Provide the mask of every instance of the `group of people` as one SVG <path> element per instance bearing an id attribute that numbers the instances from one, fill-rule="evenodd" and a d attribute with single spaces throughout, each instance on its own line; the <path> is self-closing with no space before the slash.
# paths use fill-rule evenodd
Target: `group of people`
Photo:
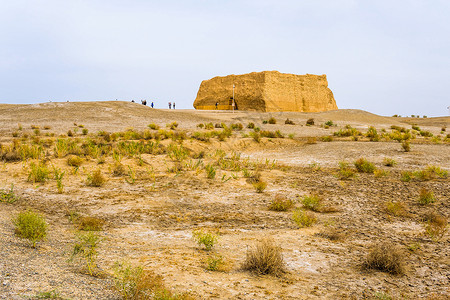
<path id="1" fill-rule="evenodd" d="M 168 102 L 168 105 L 169 109 L 173 109 L 171 108 L 175 109 L 176 107 L 176 106 L 175 102 L 171 103 L 173 102 Z M 141 104 L 143 105 L 147 105 L 147 101 L 145 100 L 141 100 Z M 151 102 L 150 106 L 152 107 L 150 108 L 154 108 L 154 102 Z M 135 101 L 133 100 L 130 101 L 133 103 L 135 103 Z"/>

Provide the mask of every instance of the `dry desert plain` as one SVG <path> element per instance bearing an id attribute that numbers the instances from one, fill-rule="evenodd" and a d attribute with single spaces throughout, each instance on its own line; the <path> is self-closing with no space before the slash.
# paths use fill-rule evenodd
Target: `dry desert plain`
<path id="1" fill-rule="evenodd" d="M 156 110 L 136 103 L 116 102 L 72 102 L 25 105 L 0 104 L 0 299 L 127 299 L 116 287 L 125 280 L 115 266 L 118 262 L 135 268 L 140 266 L 148 276 L 136 280 L 156 282 L 145 299 L 253 299 L 448 299 L 450 295 L 450 245 L 447 221 L 449 217 L 450 117 L 416 118 L 384 117 L 358 110 L 340 110 L 318 113 L 274 113 L 178 110 Z M 12 219 L 25 210 L 41 214 L 48 225 L 46 237 L 33 248 L 27 240 L 17 236 Z M 274 273 L 262 274 L 244 266 L 255 246 L 264 241 L 266 247 L 281 258 Z M 83 259 L 68 261 L 81 233 L 100 237 L 91 276 Z M 210 250 L 197 242 L 200 235 L 218 239 Z M 313 118 L 314 125 L 306 126 L 307 120 Z M 355 162 L 361 157 L 364 161 L 356 167 Z M 252 253 L 264 260 L 264 253 Z M 378 249 L 378 262 L 372 259 Z M 296 124 L 284 124 L 288 118 Z M 275 118 L 276 124 L 264 122 Z M 253 122 L 256 128 L 246 128 Z"/>

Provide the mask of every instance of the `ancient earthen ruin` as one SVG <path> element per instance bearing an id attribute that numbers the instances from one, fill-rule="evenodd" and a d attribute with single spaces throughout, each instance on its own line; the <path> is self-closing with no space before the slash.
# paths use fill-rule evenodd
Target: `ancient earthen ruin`
<path id="1" fill-rule="evenodd" d="M 240 75 L 230 75 L 223 77 L 216 77 L 202 82 L 193 105 L 197 109 L 216 109 L 216 103 L 218 109 L 232 109 L 233 99 L 233 85 L 234 89 L 235 109 L 240 110 L 247 110 L 268 112 L 281 111 L 316 112 L 332 110 L 338 109 L 332 92 L 328 87 L 326 75 L 315 75 L 309 74 L 303 75 L 287 74 L 276 71 L 264 71 Z"/>

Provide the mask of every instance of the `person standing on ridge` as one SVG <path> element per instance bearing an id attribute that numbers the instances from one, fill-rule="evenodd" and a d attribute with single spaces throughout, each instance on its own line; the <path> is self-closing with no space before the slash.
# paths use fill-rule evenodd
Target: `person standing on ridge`
<path id="1" fill-rule="evenodd" d="M 175 109 L 175 102 L 173 102 L 173 109 Z"/>
<path id="2" fill-rule="evenodd" d="M 172 103 L 170 102 L 168 103 L 169 109 L 171 109 Z"/>
<path id="3" fill-rule="evenodd" d="M 151 108 L 154 108 L 154 104 L 155 103 L 151 102 Z"/>

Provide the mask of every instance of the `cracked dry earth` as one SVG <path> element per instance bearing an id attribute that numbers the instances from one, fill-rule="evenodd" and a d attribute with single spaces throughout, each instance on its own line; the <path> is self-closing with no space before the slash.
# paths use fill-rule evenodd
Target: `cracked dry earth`
<path id="1" fill-rule="evenodd" d="M 113 176 L 112 172 L 115 161 L 111 155 L 99 166 L 96 159 L 87 158 L 77 171 L 67 164 L 67 157 L 55 158 L 48 148 L 47 164 L 64 169 L 64 192 L 59 195 L 53 178 L 44 183 L 28 183 L 29 162 L 2 162 L 0 168 L 0 188 L 8 189 L 12 183 L 19 199 L 12 204 L 0 203 L 0 299 L 35 299 L 40 292 L 55 291 L 64 299 L 121 299 L 113 287 L 112 268 L 115 262 L 125 260 L 150 270 L 162 276 L 167 287 L 176 292 L 187 293 L 198 299 L 446 299 L 450 296 L 450 243 L 448 230 L 440 239 L 433 239 L 425 233 L 423 217 L 432 210 L 449 219 L 450 181 L 448 177 L 423 181 L 413 180 L 406 182 L 400 180 L 402 172 L 421 170 L 432 164 L 450 171 L 450 145 L 446 143 L 413 143 L 411 152 L 403 152 L 398 142 L 374 142 L 343 139 L 330 142 L 306 142 L 301 136 L 322 136 L 338 129 L 326 130 L 318 126 L 283 125 L 272 127 L 285 132 L 296 132 L 299 139 L 263 139 L 258 143 L 237 133 L 227 140 L 204 142 L 188 139 L 182 144 L 193 153 L 205 151 L 204 164 L 217 161 L 223 149 L 226 155 L 224 159 L 231 159 L 232 151 L 242 154 L 239 161 L 258 164 L 261 177 L 268 184 L 263 193 L 257 193 L 241 172 L 217 168 L 215 179 L 208 179 L 203 169 L 189 168 L 187 164 L 199 160 L 187 157 L 180 172 L 168 171 L 178 164 L 165 154 L 142 154 L 140 158 L 123 156 L 121 163 L 135 171 L 135 181 L 130 181 L 127 175 Z M 104 276 L 96 277 L 87 275 L 78 264 L 67 262 L 73 247 L 76 228 L 67 215 L 75 212 L 84 216 L 93 216 L 105 220 L 97 263 Z M 258 276 L 241 269 L 247 250 L 263 237 L 270 237 L 281 247 L 287 271 L 280 278 L 269 275 Z M 38 117 L 52 108 L 38 107 L 40 111 L 32 116 L 22 111 L 34 110 L 26 106 L 16 114 L 8 107 L 1 110 L 12 115 L 2 120 L 1 144 L 8 144 L 12 141 L 11 133 L 19 122 L 32 135 L 31 124 L 47 125 L 58 134 L 74 128 L 70 121 L 52 120 Z M 39 243 L 35 250 L 25 241 L 15 236 L 11 218 L 28 207 L 44 215 L 49 227 L 47 239 Z M 361 267 L 373 244 L 382 242 L 400 247 L 406 270 L 404 275 L 394 275 Z M 133 106 L 138 117 L 147 113 L 149 117 L 124 118 L 121 128 L 118 115 L 107 115 L 101 122 L 114 119 L 117 127 L 112 130 L 90 118 L 82 119 L 83 107 L 76 111 L 76 105 L 71 102 L 71 109 L 78 123 L 96 130 L 119 131 L 131 126 L 142 129 L 153 121 L 152 112 L 138 105 Z M 319 221 L 311 227 L 299 228 L 292 220 L 293 210 L 302 207 L 301 197 L 316 192 L 332 210 L 326 213 L 313 212 Z M 221 272 L 206 271 L 204 262 L 210 254 L 194 242 L 192 232 L 197 229 L 210 230 L 220 235 L 213 252 L 223 256 L 227 267 Z M 180 124 L 178 130 L 194 131 L 195 124 L 216 118 L 214 113 L 161 111 L 155 118 L 161 127 L 175 120 Z M 347 114 L 341 112 L 332 119 L 341 126 L 351 123 L 362 130 L 373 124 L 378 130 L 399 123 L 398 118 L 385 118 L 352 111 Z M 350 180 L 341 180 L 337 175 L 339 162 L 344 160 L 351 163 L 362 156 L 389 173 L 383 177 L 362 173 Z M 295 201 L 295 208 L 285 212 L 269 211 L 268 206 L 278 194 Z M 237 116 L 226 112 L 220 115 L 220 122 L 248 122 L 262 117 L 255 112 Z M 108 181 L 102 187 L 88 187 L 85 182 L 88 174 L 99 167 Z M 420 189 L 432 190 L 437 201 L 427 206 L 418 205 Z M 397 216 L 387 213 L 386 204 L 391 201 L 402 201 L 405 213 Z M 93 107 L 108 108 L 113 112 L 131 104 L 92 103 Z M 306 114 L 288 114 L 299 125 L 312 115 Z M 443 125 L 430 123 L 421 125 L 437 134 Z M 398 162 L 394 167 L 387 167 L 382 163 L 385 156 Z M 329 240 L 327 233 L 340 232 L 339 240 Z M 285 116 L 280 113 L 277 117 L 281 123 Z M 322 114 L 314 114 L 317 121 Z M 334 117 L 326 114 L 324 120 Z"/>

